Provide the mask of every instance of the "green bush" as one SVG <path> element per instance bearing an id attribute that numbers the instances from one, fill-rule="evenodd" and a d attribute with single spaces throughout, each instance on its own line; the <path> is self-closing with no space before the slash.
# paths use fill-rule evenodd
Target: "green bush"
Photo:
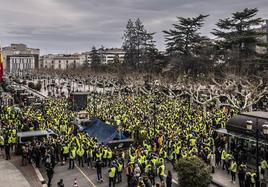
<path id="1" fill-rule="evenodd" d="M 178 175 L 178 180 L 180 184 L 180 186 L 187 187 L 208 187 L 211 182 L 212 178 L 210 174 L 210 167 L 203 162 L 200 158 L 196 157 L 191 157 L 187 158 L 183 158 L 178 161 L 175 166 L 175 169 Z"/>

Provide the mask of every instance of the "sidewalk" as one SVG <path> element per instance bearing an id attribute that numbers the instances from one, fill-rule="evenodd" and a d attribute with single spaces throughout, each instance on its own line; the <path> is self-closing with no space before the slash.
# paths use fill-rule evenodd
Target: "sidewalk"
<path id="1" fill-rule="evenodd" d="M 28 181 L 27 180 L 19 170 L 13 164 L 8 161 L 5 160 L 1 158 L 0 161 L 0 186 L 9 187 L 31 187 Z"/>
<path id="2" fill-rule="evenodd" d="M 42 185 L 35 171 L 35 170 L 31 164 L 27 164 L 27 166 L 21 166 L 21 157 L 19 156 L 15 156 L 13 153 L 11 156 L 11 160 L 8 161 L 23 175 L 30 185 L 30 186 L 35 187 L 42 187 Z"/>
<path id="3" fill-rule="evenodd" d="M 213 178 L 213 183 L 218 186 L 227 187 L 239 187 L 239 184 L 238 177 L 236 177 L 236 182 L 234 185 L 231 181 L 231 175 L 228 175 L 226 170 L 222 170 L 221 168 L 215 168 L 215 173 L 211 175 Z"/>

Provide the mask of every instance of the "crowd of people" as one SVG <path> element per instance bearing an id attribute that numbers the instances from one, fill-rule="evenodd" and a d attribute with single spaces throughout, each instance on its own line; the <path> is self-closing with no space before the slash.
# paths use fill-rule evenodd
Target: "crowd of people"
<path id="1" fill-rule="evenodd" d="M 226 122 L 236 111 L 226 111 L 220 108 L 209 107 L 205 115 L 199 106 L 193 105 L 186 100 L 177 98 L 170 98 L 159 95 L 151 96 L 146 95 L 128 96 L 109 96 L 104 94 L 89 98 L 87 111 L 92 118 L 96 117 L 111 125 L 116 125 L 127 137 L 131 137 L 136 140 L 134 144 L 130 146 L 128 150 L 111 149 L 95 138 L 89 136 L 84 132 L 80 132 L 72 122 L 76 114 L 70 110 L 68 100 L 63 98 L 51 99 L 44 101 L 41 108 L 37 109 L 33 106 L 23 106 L 19 111 L 7 106 L 0 106 L 0 145 L 5 148 L 6 159 L 10 159 L 10 151 L 16 149 L 16 132 L 50 129 L 59 136 L 52 136 L 46 139 L 35 139 L 22 146 L 22 166 L 34 162 L 37 167 L 45 167 L 48 179 L 48 186 L 51 186 L 55 166 L 68 164 L 70 169 L 74 169 L 76 164 L 80 167 L 96 168 L 98 181 L 108 180 L 110 187 L 122 182 L 122 175 L 126 174 L 128 186 L 132 187 L 139 186 L 162 186 L 165 182 L 168 187 L 172 185 L 172 171 L 178 159 L 197 156 L 212 166 L 211 172 L 215 172 L 215 167 L 221 167 L 231 173 L 232 182 L 235 182 L 237 173 L 241 186 L 253 186 L 256 182 L 256 172 L 247 168 L 242 150 L 238 150 L 229 145 L 225 135 L 216 134 L 215 129 L 225 127 Z M 260 167 L 266 172 L 268 166 L 263 159 Z M 108 168 L 108 179 L 103 178 L 103 168 Z"/>

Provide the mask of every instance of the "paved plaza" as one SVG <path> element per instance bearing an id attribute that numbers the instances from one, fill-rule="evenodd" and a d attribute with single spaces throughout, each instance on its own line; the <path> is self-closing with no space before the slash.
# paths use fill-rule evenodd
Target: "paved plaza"
<path id="1" fill-rule="evenodd" d="M 20 170 L 15 167 L 12 163 L 1 158 L 0 161 L 0 186 L 5 187 L 31 187 L 31 186 L 27 180 L 23 175 Z"/>

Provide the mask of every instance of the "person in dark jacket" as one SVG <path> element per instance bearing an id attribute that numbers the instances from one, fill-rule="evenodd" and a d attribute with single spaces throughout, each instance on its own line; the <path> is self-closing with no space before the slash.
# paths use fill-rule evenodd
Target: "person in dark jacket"
<path id="1" fill-rule="evenodd" d="M 61 180 L 57 183 L 57 187 L 64 187 L 63 179 L 59 179 Z"/>
<path id="2" fill-rule="evenodd" d="M 172 185 L 172 175 L 170 170 L 169 169 L 168 174 L 166 178 L 166 187 L 171 187 Z"/>
<path id="3" fill-rule="evenodd" d="M 48 187 L 50 187 L 51 186 L 51 182 L 53 177 L 54 172 L 53 168 L 51 164 L 50 163 L 46 169 L 48 180 Z"/>
<path id="4" fill-rule="evenodd" d="M 97 159 L 96 162 L 95 168 L 96 167 L 98 181 L 103 182 L 102 175 L 102 168 L 104 164 L 103 163 L 101 160 Z"/>
<path id="5" fill-rule="evenodd" d="M 240 187 L 244 187 L 245 186 L 246 172 L 246 167 L 244 163 L 242 163 L 239 168 L 238 176 L 239 182 Z"/>

